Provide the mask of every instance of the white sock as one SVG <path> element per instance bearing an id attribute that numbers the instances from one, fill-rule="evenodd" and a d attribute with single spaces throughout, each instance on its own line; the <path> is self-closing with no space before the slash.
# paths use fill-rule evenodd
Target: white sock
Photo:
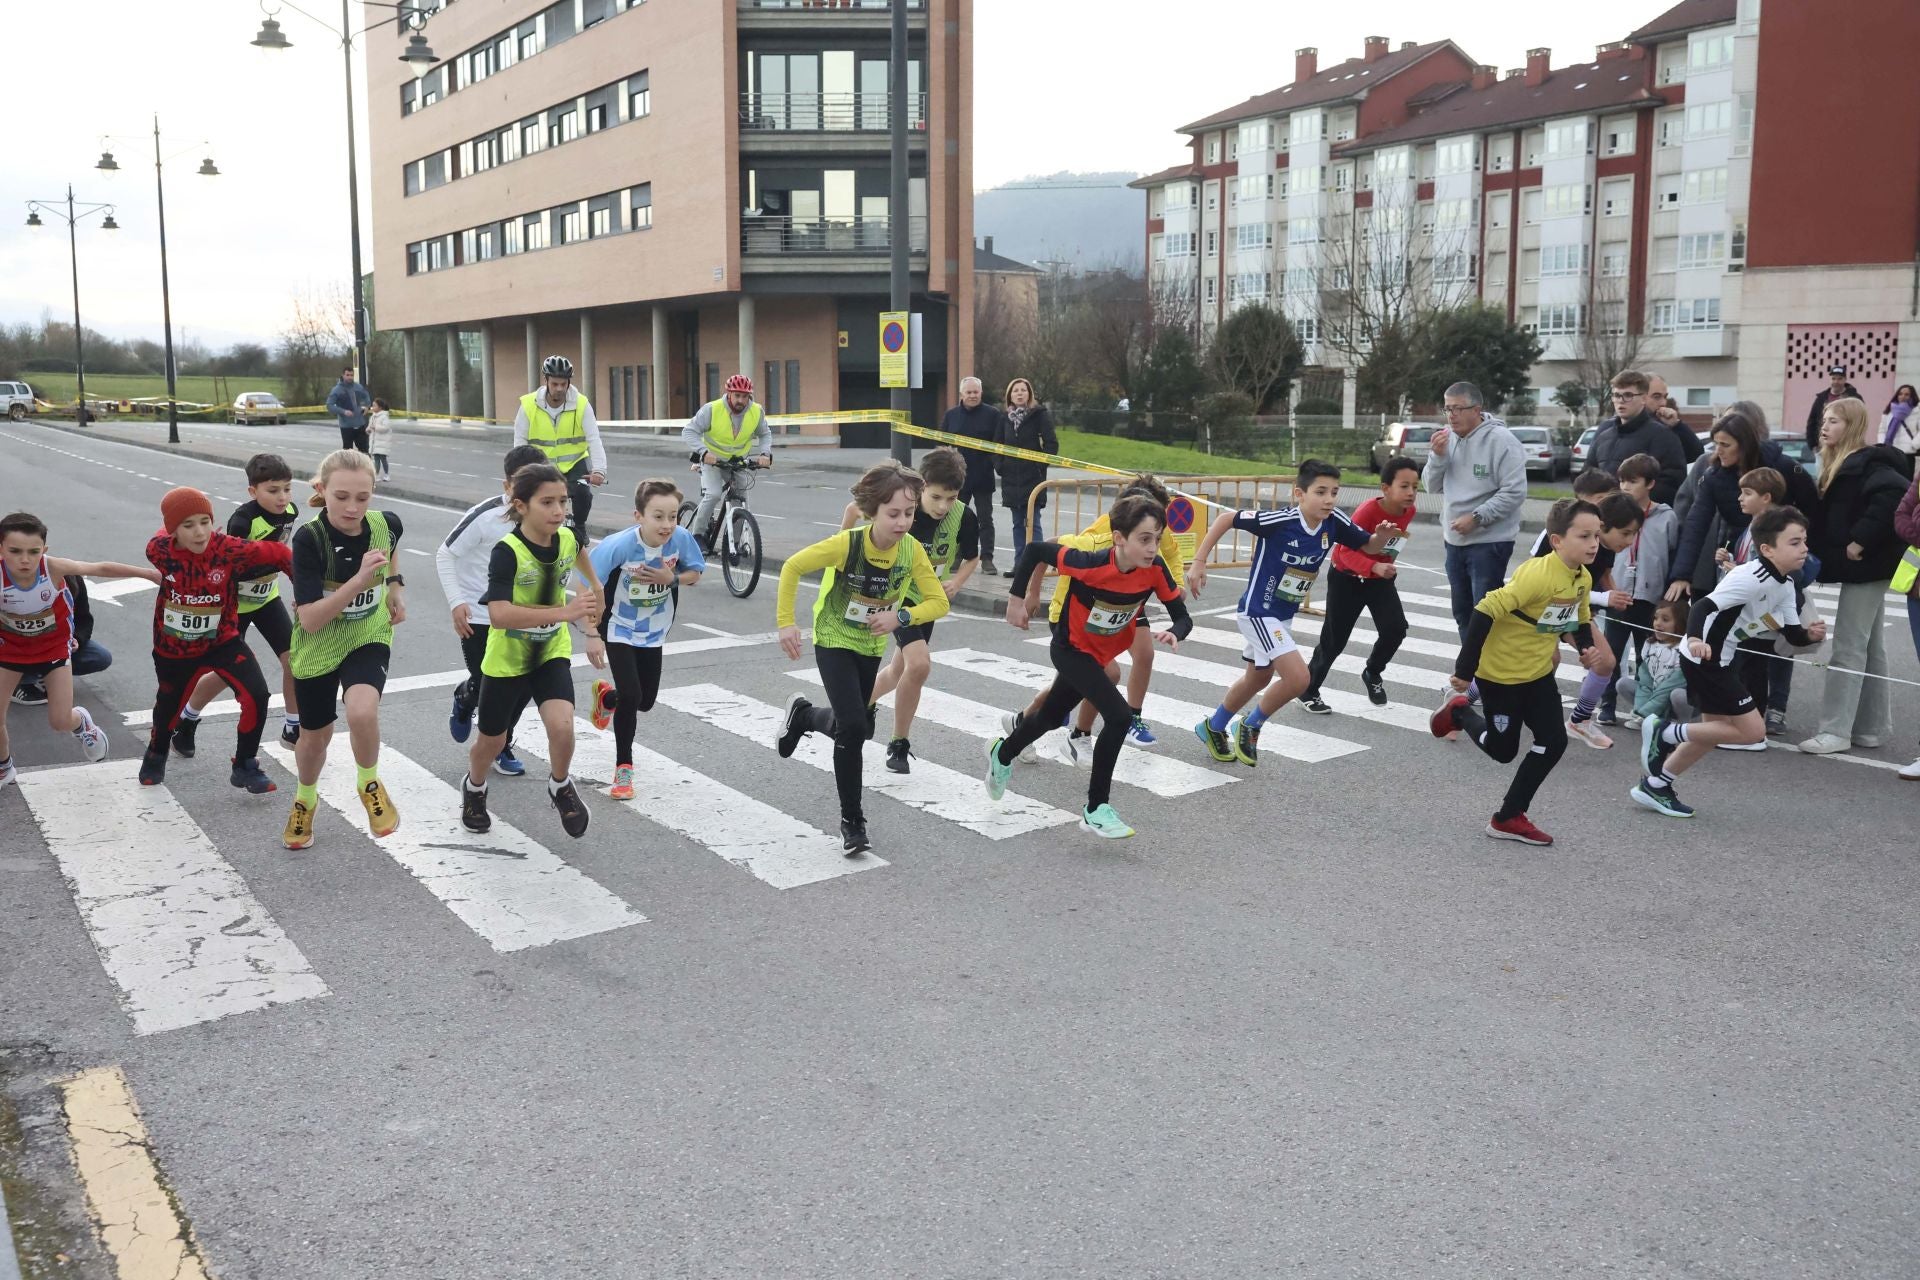
<path id="1" fill-rule="evenodd" d="M 190 722 L 199 720 L 201 717 L 199 712 L 189 706 L 182 709 L 179 717 L 184 721 Z"/>
<path id="2" fill-rule="evenodd" d="M 569 783 L 570 779 L 566 777 L 554 778 L 550 777 L 548 787 L 550 795 L 555 794 Z"/>
<path id="3" fill-rule="evenodd" d="M 86 708 L 76 705 L 73 710 L 80 722 L 79 726 L 71 730 L 74 736 L 78 737 L 95 728 L 94 722 Z"/>
<path id="4" fill-rule="evenodd" d="M 486 794 L 489 785 L 483 781 L 478 787 L 474 786 L 470 777 L 463 777 L 463 787 L 467 792 L 475 794 Z"/>
<path id="5" fill-rule="evenodd" d="M 298 727 L 300 720 L 300 716 L 296 713 L 286 713 L 283 718 L 285 724 Z"/>

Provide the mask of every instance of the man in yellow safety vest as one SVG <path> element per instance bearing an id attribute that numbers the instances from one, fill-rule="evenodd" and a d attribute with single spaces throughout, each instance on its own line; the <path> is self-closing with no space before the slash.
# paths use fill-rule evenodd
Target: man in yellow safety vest
<path id="1" fill-rule="evenodd" d="M 543 387 L 521 397 L 514 425 L 514 446 L 530 444 L 540 448 L 568 480 L 570 493 L 570 523 L 582 547 L 587 544 L 586 522 L 592 506 L 592 488 L 606 483 L 606 456 L 592 405 L 572 386 L 573 364 L 567 357 L 552 354 L 543 361 Z"/>
<path id="2" fill-rule="evenodd" d="M 701 496 L 692 528 L 707 547 L 712 545 L 710 524 L 730 485 L 737 496 L 745 492 L 737 476 L 720 466 L 723 461 L 745 458 L 750 466 L 771 467 L 772 432 L 761 405 L 753 400 L 753 384 L 746 375 L 737 373 L 727 380 L 722 399 L 702 405 L 683 429 L 682 440 L 690 448 L 690 460 L 700 465 Z"/>

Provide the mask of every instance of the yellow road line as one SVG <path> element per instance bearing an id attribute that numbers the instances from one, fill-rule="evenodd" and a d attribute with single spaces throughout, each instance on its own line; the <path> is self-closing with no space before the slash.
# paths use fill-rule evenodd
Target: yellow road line
<path id="1" fill-rule="evenodd" d="M 73 1156 L 104 1243 L 115 1258 L 119 1280 L 207 1280 L 209 1274 L 176 1202 L 162 1184 L 146 1131 L 124 1076 L 118 1067 L 96 1068 L 61 1083 Z"/>

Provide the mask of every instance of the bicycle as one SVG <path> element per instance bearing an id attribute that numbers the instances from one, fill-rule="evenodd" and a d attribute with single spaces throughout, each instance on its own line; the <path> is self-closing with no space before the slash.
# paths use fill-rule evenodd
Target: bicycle
<path id="1" fill-rule="evenodd" d="M 747 458 L 721 458 L 716 464 L 727 472 L 727 485 L 705 540 L 710 548 L 709 555 L 719 560 L 723 579 L 729 592 L 737 598 L 747 598 L 758 583 L 763 567 L 763 549 L 758 522 L 747 505 L 743 490 L 750 489 L 757 479 L 757 465 Z M 684 500 L 678 512 L 678 523 L 691 531 L 698 506 L 696 501 Z M 691 469 L 697 473 L 703 464 L 695 463 Z"/>

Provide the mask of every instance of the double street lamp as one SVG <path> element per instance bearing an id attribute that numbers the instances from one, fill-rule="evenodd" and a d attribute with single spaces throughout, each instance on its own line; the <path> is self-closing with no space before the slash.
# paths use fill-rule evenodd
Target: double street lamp
<path id="1" fill-rule="evenodd" d="M 69 228 L 73 291 L 74 333 L 76 352 L 76 424 L 83 426 L 88 422 L 84 386 L 84 348 L 80 314 L 77 260 L 77 224 L 104 211 L 100 229 L 110 231 L 119 229 L 113 215 L 115 207 L 110 203 L 76 204 L 71 184 L 63 201 L 28 201 L 29 216 L 25 225 L 35 228 L 44 226 L 40 213 L 45 212 L 64 219 Z"/>
<path id="2" fill-rule="evenodd" d="M 412 33 L 399 60 L 407 64 L 416 79 L 425 76 L 440 60 L 421 33 L 431 15 L 427 10 L 410 3 L 379 3 L 369 0 L 369 7 L 393 9 L 395 15 L 356 31 L 351 31 L 350 0 L 342 0 L 341 26 L 337 28 L 289 2 L 283 5 L 332 32 L 339 39 L 345 74 L 352 289 L 356 364 L 363 385 L 368 377 L 366 348 L 367 340 L 359 219 L 352 90 L 352 48 L 357 37 L 396 22 Z M 280 26 L 263 0 L 262 9 L 267 15 L 251 44 L 262 49 L 283 50 L 292 47 Z"/>

